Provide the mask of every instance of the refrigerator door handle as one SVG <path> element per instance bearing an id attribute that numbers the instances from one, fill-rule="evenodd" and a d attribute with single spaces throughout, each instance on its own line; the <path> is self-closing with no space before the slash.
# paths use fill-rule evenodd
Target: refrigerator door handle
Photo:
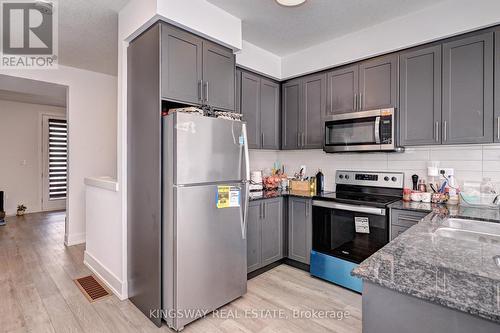
<path id="1" fill-rule="evenodd" d="M 244 183 L 245 193 L 243 206 L 244 206 L 241 214 L 241 218 L 242 238 L 246 240 L 247 219 L 248 215 L 249 193 L 249 181 L 250 177 L 249 154 L 249 150 L 248 146 L 247 133 L 246 125 L 244 122 L 242 125 L 242 131 L 244 151 L 245 167 L 245 172 L 243 181 Z"/>

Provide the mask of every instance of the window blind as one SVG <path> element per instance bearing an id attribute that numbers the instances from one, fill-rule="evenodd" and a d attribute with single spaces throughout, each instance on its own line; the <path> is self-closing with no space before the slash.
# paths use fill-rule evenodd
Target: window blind
<path id="1" fill-rule="evenodd" d="M 49 129 L 48 133 L 49 137 L 49 147 L 48 151 L 49 155 L 49 165 L 48 169 L 49 175 L 48 179 L 49 183 L 49 200 L 56 200 L 65 199 L 67 194 L 67 124 L 66 120 L 58 119 L 48 119 L 48 125 Z"/>

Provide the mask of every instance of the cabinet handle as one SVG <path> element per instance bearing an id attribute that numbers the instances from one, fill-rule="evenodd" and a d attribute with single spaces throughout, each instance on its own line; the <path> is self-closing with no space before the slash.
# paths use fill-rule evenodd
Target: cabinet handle
<path id="1" fill-rule="evenodd" d="M 302 132 L 302 147 L 306 146 L 305 145 L 305 134 L 306 133 Z"/>
<path id="2" fill-rule="evenodd" d="M 300 147 L 300 132 L 297 132 L 297 147 Z"/>
<path id="3" fill-rule="evenodd" d="M 498 117 L 497 118 L 497 139 L 500 140 L 500 116 Z"/>
<path id="4" fill-rule="evenodd" d="M 206 94 L 205 99 L 208 104 L 209 100 L 209 83 L 207 80 L 206 84 L 205 89 L 206 87 Z"/>
<path id="5" fill-rule="evenodd" d="M 262 218 L 265 219 L 266 217 L 266 204 L 267 203 L 263 202 L 263 210 L 262 208 L 263 213 Z"/>
<path id="6" fill-rule="evenodd" d="M 443 141 L 447 141 L 447 121 L 444 121 L 443 124 Z"/>
<path id="7" fill-rule="evenodd" d="M 439 121 L 436 121 L 435 124 L 435 141 L 438 142 L 439 142 Z"/>
<path id="8" fill-rule="evenodd" d="M 357 100 L 357 93 L 355 93 L 354 96 L 354 111 L 358 110 L 357 109 L 357 103 L 358 105 Z"/>
<path id="9" fill-rule="evenodd" d="M 262 219 L 263 213 L 262 214 L 262 209 L 263 203 L 261 202 L 259 206 L 259 219 Z"/>
<path id="10" fill-rule="evenodd" d="M 361 111 L 363 108 L 363 94 L 360 93 L 359 98 L 359 110 Z"/>
<path id="11" fill-rule="evenodd" d="M 203 80 L 199 80 L 198 85 L 198 99 L 203 102 L 203 89 L 202 91 L 203 84 Z"/>

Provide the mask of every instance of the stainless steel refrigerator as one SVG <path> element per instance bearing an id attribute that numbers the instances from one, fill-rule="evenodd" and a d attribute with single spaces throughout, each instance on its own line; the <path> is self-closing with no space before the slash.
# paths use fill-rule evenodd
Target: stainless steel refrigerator
<path id="1" fill-rule="evenodd" d="M 246 293 L 247 272 L 246 263 L 246 216 L 248 205 L 248 189 L 249 169 L 248 150 L 245 123 L 237 121 L 206 117 L 194 114 L 177 112 L 163 117 L 162 160 L 162 303 L 164 319 L 171 328 L 178 330 L 199 317 L 224 305 Z"/>

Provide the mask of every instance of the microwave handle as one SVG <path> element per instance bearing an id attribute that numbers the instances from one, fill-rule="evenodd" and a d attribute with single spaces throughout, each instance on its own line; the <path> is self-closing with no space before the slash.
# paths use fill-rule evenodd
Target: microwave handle
<path id="1" fill-rule="evenodd" d="M 375 141 L 376 144 L 380 144 L 380 116 L 377 116 L 375 119 L 374 131 Z"/>

